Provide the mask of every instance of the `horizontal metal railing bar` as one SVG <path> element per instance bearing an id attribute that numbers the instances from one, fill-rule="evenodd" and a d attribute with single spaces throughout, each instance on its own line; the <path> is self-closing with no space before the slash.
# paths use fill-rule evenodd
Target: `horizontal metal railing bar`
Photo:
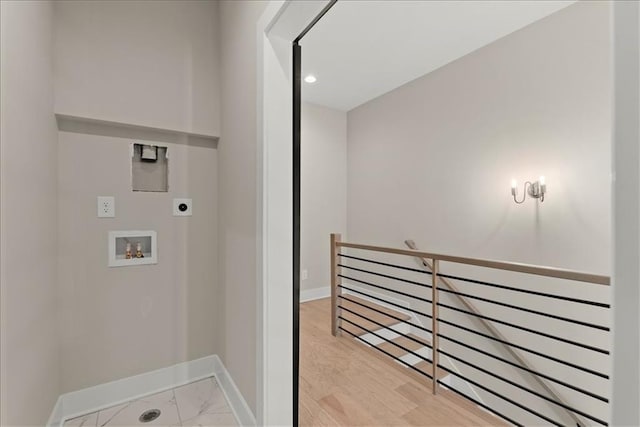
<path id="1" fill-rule="evenodd" d="M 412 350 L 410 350 L 399 344 L 394 342 L 393 341 L 365 328 L 360 325 L 341 316 L 337 317 L 347 322 L 391 344 L 398 348 L 408 352 L 422 360 L 426 362 L 432 363 L 432 360 L 421 355 Z M 424 344 L 403 333 L 394 330 L 388 326 L 385 326 L 371 320 L 352 311 L 347 309 L 351 313 L 357 315 L 365 320 L 369 321 L 378 325 L 384 328 L 392 331 L 400 336 L 411 339 L 423 345 Z"/>
<path id="2" fill-rule="evenodd" d="M 397 334 L 413 341 L 419 344 L 430 348 L 431 349 L 433 348 L 431 344 L 424 343 L 419 340 L 408 335 L 398 331 L 392 328 L 391 326 L 382 324 L 363 315 L 353 311 L 341 305 L 338 305 L 338 309 L 339 308 L 357 316 L 382 328 L 387 329 Z M 338 296 L 341 298 L 350 301 L 350 300 L 343 298 L 345 297 Z M 399 345 L 394 343 L 396 346 L 400 347 Z M 409 323 L 410 325 L 414 326 L 413 324 Z M 355 302 L 354 300 L 350 302 Z"/>
<path id="3" fill-rule="evenodd" d="M 403 266 L 397 265 L 369 259 L 348 255 L 338 253 L 340 254 L 337 256 L 347 258 L 375 264 L 404 270 L 409 271 L 415 272 L 430 275 L 433 274 L 429 271 Z"/>
<path id="4" fill-rule="evenodd" d="M 491 317 L 465 310 L 443 303 L 438 303 L 438 306 L 442 307 L 461 313 L 503 325 L 547 338 L 599 353 L 608 355 L 611 353 L 607 350 L 603 349 L 571 340 L 544 332 L 518 325 Z"/>
<path id="5" fill-rule="evenodd" d="M 535 310 L 506 303 L 477 296 L 470 294 L 443 288 L 438 288 L 440 291 L 468 298 L 517 310 L 554 319 L 563 321 L 583 326 L 605 331 L 610 331 L 609 327 L 604 326 L 556 315 Z"/>
<path id="6" fill-rule="evenodd" d="M 425 302 L 429 303 L 433 302 L 431 300 L 413 295 L 405 292 L 399 291 L 389 288 L 385 287 L 365 281 L 351 277 L 343 275 L 344 274 L 338 274 L 338 277 L 353 281 L 370 286 L 400 295 L 408 297 Z"/>
<path id="7" fill-rule="evenodd" d="M 520 403 L 493 390 L 450 369 L 440 364 L 437 366 L 452 375 L 456 376 L 473 385 L 509 403 L 546 421 L 556 426 L 560 427 L 564 427 L 564 424 L 558 422 L 538 412 L 531 409 Z"/>
<path id="8" fill-rule="evenodd" d="M 385 274 L 376 272 L 374 272 L 359 268 L 341 264 L 336 264 L 340 267 L 360 272 L 377 276 L 399 281 L 413 285 L 419 286 L 421 287 L 432 288 L 432 286 L 427 284 L 414 281 Z"/>
<path id="9" fill-rule="evenodd" d="M 548 267 L 543 267 L 527 264 L 488 260 L 439 254 L 407 249 L 392 248 L 343 242 L 336 242 L 336 247 L 341 247 L 410 256 L 412 257 L 427 258 L 448 262 L 470 265 L 537 275 L 603 285 L 610 285 L 610 277 L 589 273 L 578 272 L 570 270 Z"/>
<path id="10" fill-rule="evenodd" d="M 440 380 L 437 380 L 438 384 L 442 385 L 450 391 L 455 393 L 464 398 L 472 402 L 488 411 L 509 422 L 519 427 L 524 427 L 524 425 L 515 421 L 511 418 L 490 407 L 484 403 L 461 392 L 457 390 L 451 386 Z"/>
<path id="11" fill-rule="evenodd" d="M 474 364 L 441 349 L 438 349 L 440 353 L 447 356 L 453 360 L 457 361 L 473 368 L 487 375 L 489 375 L 517 388 L 530 393 L 538 397 L 591 420 L 606 426 L 609 425 L 604 421 L 582 411 L 574 408 L 561 402 L 559 402 L 513 381 L 487 370 L 475 364 Z"/>
<path id="12" fill-rule="evenodd" d="M 344 300 L 358 305 L 368 309 L 389 317 L 400 322 L 407 324 L 414 327 L 425 331 L 431 333 L 431 331 L 424 327 L 413 323 L 382 311 L 366 305 L 351 299 L 347 298 L 342 295 L 338 295 L 337 297 Z M 410 339 L 418 343 L 422 343 L 419 340 L 406 336 Z M 372 322 L 377 324 L 377 322 L 370 320 Z M 432 346 L 425 344 L 426 345 L 430 347 Z M 345 310 L 349 310 L 345 308 Z"/>
<path id="13" fill-rule="evenodd" d="M 494 359 L 520 369 L 525 371 L 533 375 L 535 375 L 570 389 L 606 403 L 609 403 L 609 399 L 563 381 L 521 365 L 490 353 L 453 338 L 447 336 L 439 332 L 438 336 L 456 344 Z"/>
<path id="14" fill-rule="evenodd" d="M 403 306 L 399 304 L 388 301 L 382 298 L 377 297 L 373 296 L 361 291 L 342 285 L 337 285 L 338 288 L 344 289 L 350 292 L 354 292 L 360 295 L 362 295 L 376 300 L 399 308 L 416 314 L 430 318 L 433 317 L 429 314 L 423 313 L 419 311 L 409 308 Z M 430 329 L 426 331 L 431 332 Z"/>
<path id="15" fill-rule="evenodd" d="M 529 353 L 555 362 L 605 379 L 609 379 L 608 375 L 559 359 L 555 357 L 544 354 L 535 350 L 506 341 L 474 330 L 439 318 L 438 321 L 451 326 L 492 340 Z"/>
<path id="16" fill-rule="evenodd" d="M 603 308 L 610 308 L 609 304 L 593 301 L 551 294 L 543 292 L 519 288 L 483 281 L 445 274 L 439 274 L 439 277 L 462 281 L 470 283 L 502 289 L 533 295 L 539 296 L 571 302 L 595 306 Z"/>
<path id="17" fill-rule="evenodd" d="M 401 359 L 394 356 L 388 352 L 380 348 L 375 346 L 371 346 L 366 340 L 339 326 L 338 328 L 364 343 L 369 346 L 381 352 L 399 362 L 419 373 L 424 376 L 428 377 L 428 378 L 433 380 L 433 376 L 419 369 L 407 362 Z M 365 330 L 367 329 L 362 328 Z"/>

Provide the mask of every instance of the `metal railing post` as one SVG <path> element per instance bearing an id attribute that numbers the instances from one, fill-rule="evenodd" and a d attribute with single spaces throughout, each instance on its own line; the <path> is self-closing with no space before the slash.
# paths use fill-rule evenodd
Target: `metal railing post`
<path id="1" fill-rule="evenodd" d="M 340 314 L 340 310 L 338 306 L 338 296 L 342 294 L 342 289 L 337 286 L 341 284 L 341 279 L 339 276 L 341 269 L 338 265 L 339 261 L 338 256 L 338 250 L 337 243 L 341 241 L 341 234 L 334 233 L 330 235 L 331 255 L 331 330 L 333 336 L 340 336 L 342 331 L 338 328 L 341 326 L 341 321 L 337 318 Z"/>
<path id="2" fill-rule="evenodd" d="M 432 263 L 432 359 L 433 363 L 432 368 L 432 373 L 433 377 L 432 384 L 432 390 L 434 395 L 438 393 L 438 375 L 439 353 L 438 321 L 438 316 L 439 312 L 438 307 L 438 277 L 439 261 L 433 258 Z"/>

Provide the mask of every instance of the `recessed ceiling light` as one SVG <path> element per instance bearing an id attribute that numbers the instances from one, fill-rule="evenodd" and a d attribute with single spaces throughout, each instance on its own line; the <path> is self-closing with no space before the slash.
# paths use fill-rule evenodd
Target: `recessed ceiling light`
<path id="1" fill-rule="evenodd" d="M 315 83 L 317 80 L 315 76 L 310 74 L 304 78 L 304 80 L 305 82 L 310 83 Z"/>

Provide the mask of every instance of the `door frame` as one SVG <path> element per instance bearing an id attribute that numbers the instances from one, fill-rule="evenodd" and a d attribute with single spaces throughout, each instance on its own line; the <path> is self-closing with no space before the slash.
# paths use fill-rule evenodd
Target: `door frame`
<path id="1" fill-rule="evenodd" d="M 299 237 L 299 162 L 297 170 L 297 196 L 294 197 L 294 85 L 293 46 L 319 19 L 328 4 L 333 4 L 336 0 L 316 0 L 294 1 L 275 0 L 270 2 L 257 24 L 257 178 L 257 275 L 256 279 L 257 305 L 257 332 L 256 353 L 257 397 L 256 420 L 258 425 L 297 425 L 298 343 L 297 332 L 298 306 L 293 303 L 299 299 L 299 249 L 294 251 L 295 241 Z M 294 220 L 294 206 L 297 202 L 297 220 Z M 299 127 L 297 137 L 299 151 Z"/>

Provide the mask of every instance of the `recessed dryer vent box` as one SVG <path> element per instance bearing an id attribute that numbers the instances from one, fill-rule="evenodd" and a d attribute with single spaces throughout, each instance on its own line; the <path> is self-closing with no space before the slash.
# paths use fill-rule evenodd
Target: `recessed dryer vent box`
<path id="1" fill-rule="evenodd" d="M 110 231 L 108 249 L 109 258 L 108 263 L 109 267 L 118 267 L 149 264 L 157 264 L 157 235 L 155 231 L 138 231 L 131 230 L 127 231 Z"/>
<path id="2" fill-rule="evenodd" d="M 135 143 L 132 146 L 131 172 L 132 176 L 132 190 L 146 192 L 168 192 L 168 154 L 167 147 Z"/>

